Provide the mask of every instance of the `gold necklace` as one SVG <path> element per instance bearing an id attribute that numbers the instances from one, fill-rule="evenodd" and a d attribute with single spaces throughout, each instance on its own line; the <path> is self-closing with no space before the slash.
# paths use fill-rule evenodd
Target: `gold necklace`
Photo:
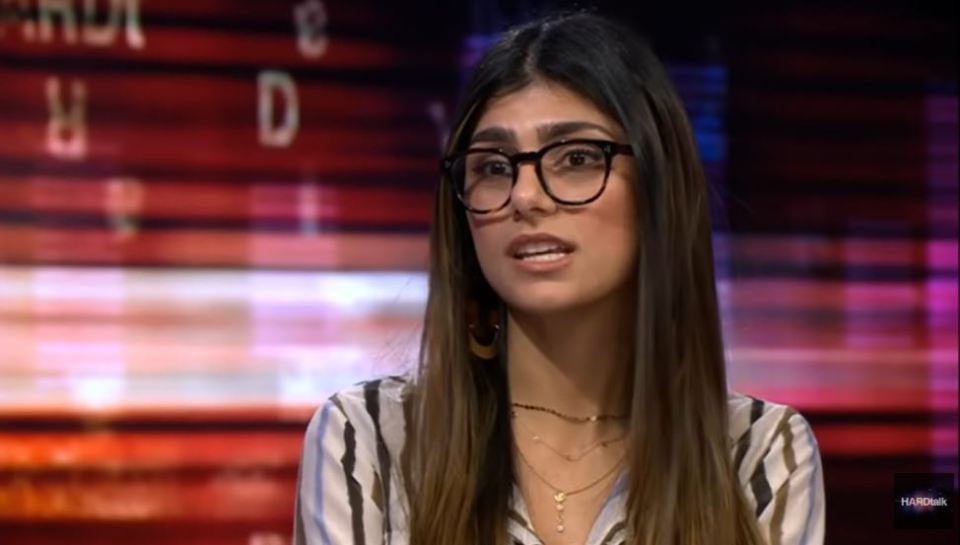
<path id="1" fill-rule="evenodd" d="M 605 448 L 609 445 L 623 440 L 625 436 L 620 436 L 608 439 L 602 439 L 585 448 L 573 454 L 568 454 L 561 452 L 556 448 L 544 440 L 525 424 L 517 419 L 517 415 L 515 411 L 511 410 L 511 417 L 528 431 L 531 435 L 532 440 L 537 443 L 545 446 L 564 459 L 571 462 L 578 461 L 597 448 L 601 447 Z"/>
<path id="2" fill-rule="evenodd" d="M 520 408 L 548 413 L 572 422 L 583 423 L 595 422 L 600 420 L 613 419 L 625 419 L 626 415 L 597 414 L 584 417 L 573 416 L 562 413 L 551 408 L 536 405 L 514 402 L 510 405 Z"/>
<path id="3" fill-rule="evenodd" d="M 538 472 L 523 454 L 518 444 L 514 441 L 518 455 L 536 477 L 554 491 L 553 498 L 557 515 L 556 532 L 561 533 L 565 532 L 565 527 L 563 515 L 565 508 L 564 502 L 571 496 L 587 490 L 595 486 L 604 480 L 616 471 L 625 458 L 625 454 L 621 457 L 613 467 L 598 478 L 585 486 L 569 491 L 565 491 L 551 483 Z"/>

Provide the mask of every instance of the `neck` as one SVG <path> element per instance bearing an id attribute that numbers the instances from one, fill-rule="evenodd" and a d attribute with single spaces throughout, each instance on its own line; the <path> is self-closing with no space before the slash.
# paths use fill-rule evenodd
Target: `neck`
<path id="1" fill-rule="evenodd" d="M 633 334 L 633 320 L 636 299 L 625 295 L 620 291 L 586 307 L 566 309 L 548 314 L 534 314 L 515 309 L 508 311 L 507 334 L 508 382 L 512 401 L 544 406 L 572 416 L 584 416 L 596 414 L 626 414 L 629 401 L 629 388 L 632 382 Z"/>

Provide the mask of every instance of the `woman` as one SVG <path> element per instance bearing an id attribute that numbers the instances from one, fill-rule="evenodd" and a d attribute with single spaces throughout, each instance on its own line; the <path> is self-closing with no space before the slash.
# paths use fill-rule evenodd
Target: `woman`
<path id="1" fill-rule="evenodd" d="M 823 540 L 824 499 L 819 450 L 806 420 L 789 407 L 727 391 L 704 178 L 688 120 L 664 70 L 647 45 L 625 27 L 594 15 L 580 14 L 535 21 L 507 32 L 483 55 L 467 87 L 452 129 L 434 204 L 429 289 L 418 371 L 411 377 L 383 377 L 341 391 L 320 408 L 308 427 L 298 486 L 295 541 L 302 544 L 410 544 L 414 545 L 563 544 L 820 544 Z"/>

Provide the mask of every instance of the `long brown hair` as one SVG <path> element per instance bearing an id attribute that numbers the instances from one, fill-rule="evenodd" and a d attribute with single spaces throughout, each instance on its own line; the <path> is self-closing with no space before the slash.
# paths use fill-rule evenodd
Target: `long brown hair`
<path id="1" fill-rule="evenodd" d="M 636 273 L 636 325 L 633 350 L 635 355 L 627 447 L 628 492 L 626 522 L 631 545 L 755 545 L 763 543 L 734 471 L 730 455 L 725 364 L 716 292 L 706 183 L 689 121 L 664 69 L 646 42 L 626 27 L 595 15 L 584 13 L 546 18 L 507 31 L 481 58 L 465 90 L 448 140 L 447 153 L 464 149 L 487 101 L 541 78 L 569 87 L 622 124 L 636 156 L 639 258 Z M 463 209 L 458 206 L 450 180 L 442 177 L 435 194 L 430 245 L 429 290 L 417 372 L 405 396 L 409 437 L 401 459 L 409 509 L 410 545 L 485 545 L 505 543 L 508 504 L 514 480 L 504 334 L 496 361 L 479 360 L 468 350 L 468 326 L 487 327 L 492 309 L 504 320 L 503 304 L 481 273 Z"/>

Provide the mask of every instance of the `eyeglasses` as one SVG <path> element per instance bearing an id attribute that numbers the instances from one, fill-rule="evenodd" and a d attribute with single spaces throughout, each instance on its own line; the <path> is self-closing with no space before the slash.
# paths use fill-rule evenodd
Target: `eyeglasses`
<path id="1" fill-rule="evenodd" d="M 633 155 L 630 145 L 605 140 L 587 139 L 574 139 L 554 142 L 536 151 L 509 154 L 500 148 L 472 148 L 444 158 L 441 162 L 442 170 L 452 179 L 457 197 L 466 209 L 477 214 L 483 214 L 501 210 L 509 203 L 513 188 L 517 182 L 520 163 L 534 162 L 538 179 L 546 194 L 558 203 L 566 205 L 583 205 L 597 199 L 605 189 L 613 157 L 618 154 Z"/>

